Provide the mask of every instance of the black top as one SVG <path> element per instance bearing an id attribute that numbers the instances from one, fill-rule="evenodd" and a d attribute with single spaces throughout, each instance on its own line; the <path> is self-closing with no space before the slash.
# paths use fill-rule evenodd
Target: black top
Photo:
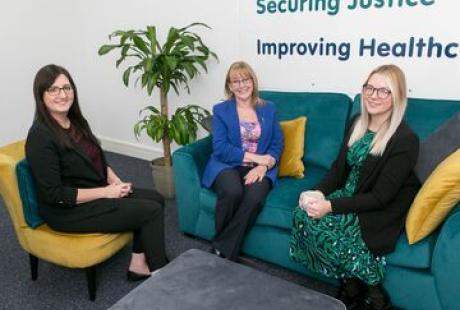
<path id="1" fill-rule="evenodd" d="M 393 251 L 404 224 L 406 214 L 420 186 L 413 170 L 417 160 L 419 148 L 419 140 L 406 123 L 402 122 L 393 136 L 388 142 L 384 153 L 380 156 L 375 156 L 369 153 L 361 168 L 355 194 L 351 197 L 346 197 L 331 199 L 333 213 L 356 213 L 359 219 L 362 236 L 369 249 L 376 255 L 383 255 Z M 350 170 L 346 160 L 346 156 L 348 148 L 347 143 L 352 131 L 351 127 L 347 133 L 337 158 L 327 175 L 323 179 L 315 188 L 321 191 L 325 196 L 338 189 L 343 187 Z"/>
<path id="2" fill-rule="evenodd" d="M 72 221 L 78 220 L 111 211 L 116 208 L 115 204 L 98 204 L 96 200 L 76 206 L 77 188 L 91 188 L 107 186 L 107 164 L 103 153 L 99 145 L 97 145 L 102 158 L 103 172 L 99 171 L 83 150 L 75 142 L 72 148 L 61 146 L 52 132 L 41 122 L 35 121 L 29 131 L 26 143 L 26 157 L 32 172 L 36 187 L 40 214 L 47 223 Z"/>

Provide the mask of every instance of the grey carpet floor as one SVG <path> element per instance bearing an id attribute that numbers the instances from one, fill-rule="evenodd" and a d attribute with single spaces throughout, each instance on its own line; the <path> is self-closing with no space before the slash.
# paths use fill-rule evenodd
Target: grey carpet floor
<path id="1" fill-rule="evenodd" d="M 40 261 L 37 281 L 31 281 L 28 256 L 20 247 L 10 220 L 9 215 L 0 198 L 0 309 L 10 310 L 45 309 L 107 309 L 139 284 L 126 281 L 125 274 L 131 251 L 129 246 L 101 265 L 97 270 L 98 284 L 96 302 L 88 301 L 85 273 L 81 270 L 63 268 L 46 262 Z M 209 250 L 209 242 L 187 236 L 178 231 L 177 212 L 174 201 L 167 201 L 165 216 L 167 254 L 171 260 L 191 248 Z M 150 168 L 147 161 L 111 153 L 107 153 L 108 162 L 123 180 L 130 181 L 139 187 L 152 188 L 153 184 Z M 242 263 L 256 269 L 329 295 L 336 294 L 336 288 L 330 285 L 261 261 L 254 258 L 243 256 Z"/>

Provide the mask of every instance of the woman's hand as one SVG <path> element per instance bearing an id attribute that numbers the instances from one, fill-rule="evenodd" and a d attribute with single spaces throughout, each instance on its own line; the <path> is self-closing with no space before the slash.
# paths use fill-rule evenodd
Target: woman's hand
<path id="1" fill-rule="evenodd" d="M 132 185 L 131 183 L 127 183 L 119 182 L 120 183 L 115 183 L 107 185 L 104 189 L 105 191 L 105 198 L 122 198 L 128 196 L 132 191 Z"/>
<path id="2" fill-rule="evenodd" d="M 306 209 L 307 215 L 315 219 L 319 219 L 328 214 L 332 212 L 331 203 L 329 200 L 319 199 L 312 199 L 307 205 Z"/>
<path id="3" fill-rule="evenodd" d="M 245 185 L 251 184 L 253 183 L 262 181 L 266 173 L 268 168 L 265 166 L 260 165 L 255 167 L 248 172 L 244 178 L 245 182 Z"/>
<path id="4" fill-rule="evenodd" d="M 325 199 L 325 198 L 324 194 L 321 191 L 317 190 L 309 190 L 301 193 L 301 195 L 299 197 L 299 207 L 304 210 L 306 211 L 308 204 L 313 201 L 319 199 Z"/>
<path id="5" fill-rule="evenodd" d="M 118 184 L 122 183 L 121 179 L 117 176 L 115 172 L 109 167 L 107 167 L 107 183 L 110 184 Z"/>
<path id="6" fill-rule="evenodd" d="M 267 155 L 258 155 L 259 157 L 259 162 L 257 162 L 257 164 L 265 166 L 269 169 L 270 169 L 275 165 L 276 161 L 271 155 L 265 154 Z"/>
<path id="7" fill-rule="evenodd" d="M 273 168 L 273 167 L 276 163 L 276 159 L 272 156 L 268 154 L 264 155 L 262 155 L 246 152 L 243 159 L 244 162 L 255 163 L 260 166 L 265 166 L 269 169 Z"/>

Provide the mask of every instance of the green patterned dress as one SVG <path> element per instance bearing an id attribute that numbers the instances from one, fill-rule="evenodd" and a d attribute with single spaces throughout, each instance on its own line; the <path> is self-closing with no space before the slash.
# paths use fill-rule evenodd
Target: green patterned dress
<path id="1" fill-rule="evenodd" d="M 382 281 L 385 263 L 385 257 L 372 254 L 363 240 L 361 234 L 358 217 L 355 213 L 343 214 L 329 214 L 319 219 L 312 219 L 299 206 L 294 209 L 294 220 L 290 243 L 290 259 L 303 264 L 316 273 L 339 279 L 353 277 L 358 278 L 370 285 L 376 285 Z M 341 197 L 349 197 L 354 194 L 358 180 L 360 167 L 368 155 L 370 145 L 374 136 L 374 132 L 368 132 L 351 146 L 347 153 L 347 162 L 351 169 L 344 187 L 335 191 L 326 197 L 329 199 Z"/>

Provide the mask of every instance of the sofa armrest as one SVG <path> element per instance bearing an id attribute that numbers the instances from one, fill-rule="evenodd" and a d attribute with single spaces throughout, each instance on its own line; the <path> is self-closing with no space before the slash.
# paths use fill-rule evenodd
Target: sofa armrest
<path id="1" fill-rule="evenodd" d="M 196 222 L 197 221 L 200 207 L 200 199 L 201 181 L 204 169 L 212 151 L 212 138 L 209 136 L 190 144 L 180 148 L 173 153 L 173 167 L 176 195 L 176 205 L 178 210 L 179 224 L 179 229 L 183 232 L 195 234 Z"/>
<path id="2" fill-rule="evenodd" d="M 438 296 L 441 303 L 442 309 L 458 309 L 458 285 L 460 281 L 460 202 L 446 219 L 440 231 L 433 254 L 432 265 L 432 271 L 434 275 Z"/>

